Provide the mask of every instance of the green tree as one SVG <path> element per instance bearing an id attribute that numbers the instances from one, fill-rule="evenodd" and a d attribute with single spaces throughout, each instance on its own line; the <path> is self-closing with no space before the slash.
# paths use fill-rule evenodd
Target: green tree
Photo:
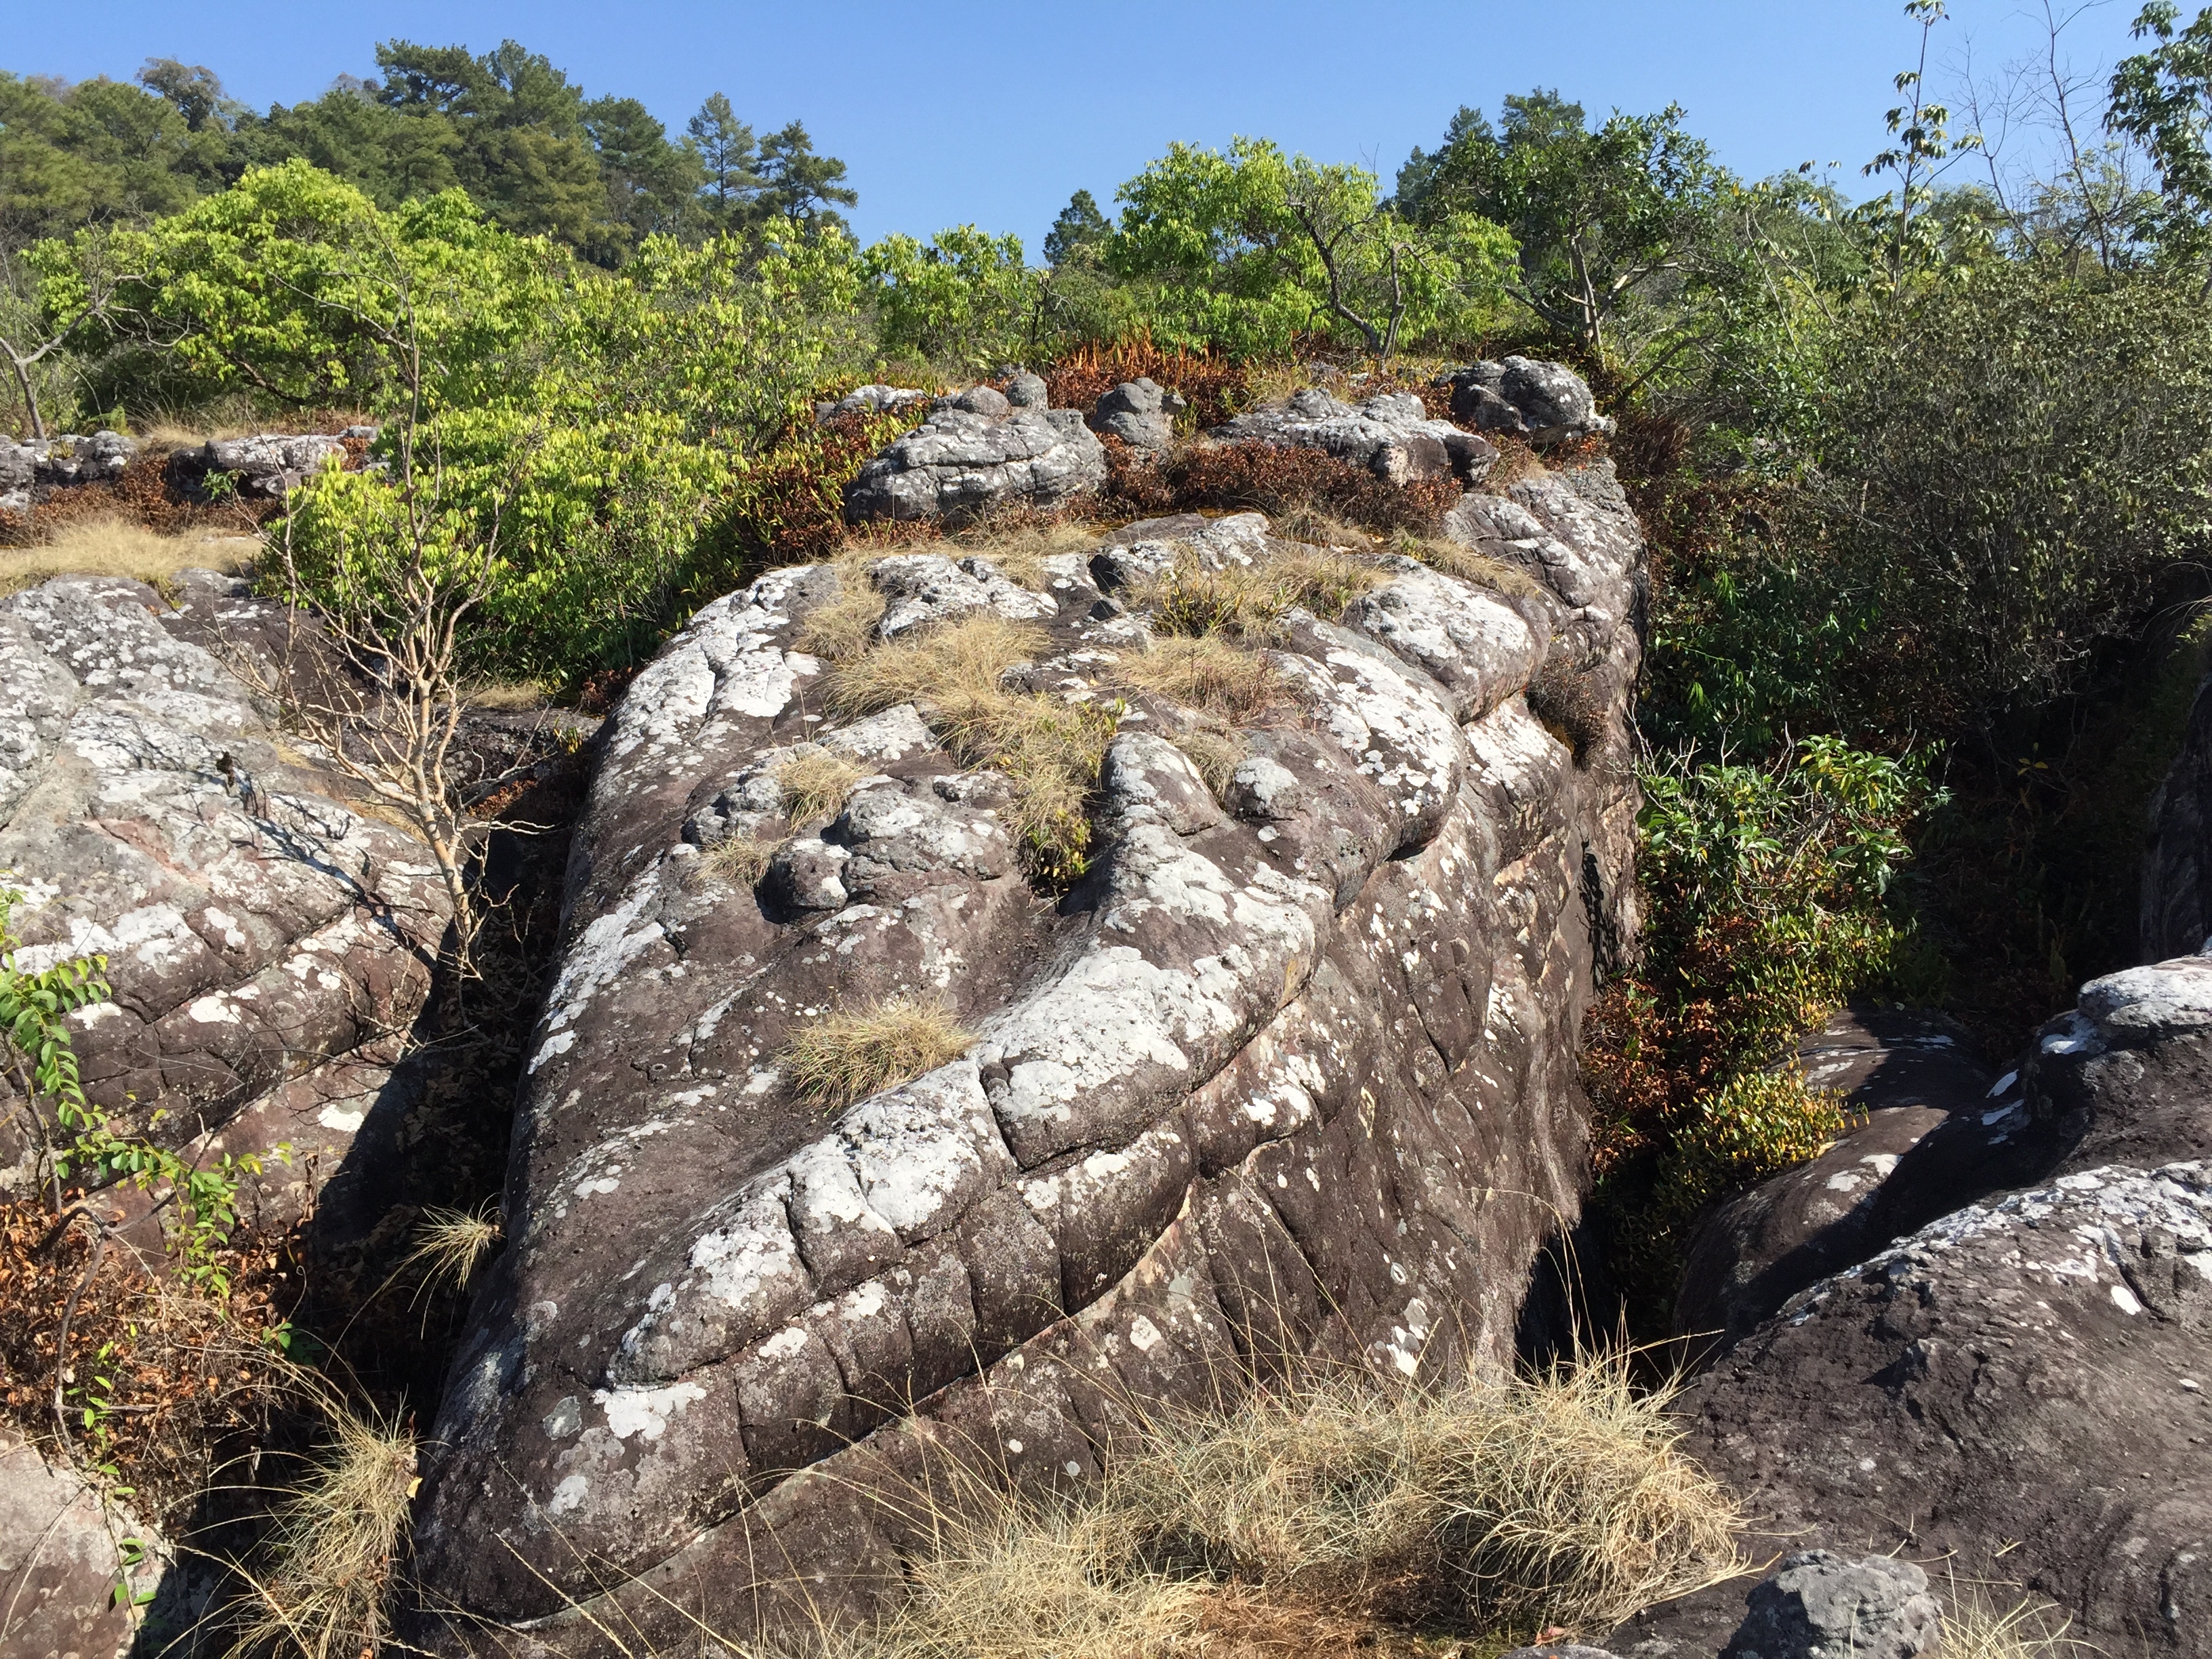
<path id="1" fill-rule="evenodd" d="M 795 120 L 760 141 L 758 170 L 761 184 L 757 199 L 761 211 L 769 217 L 783 219 L 793 230 L 813 232 L 825 229 L 847 230 L 846 222 L 833 209 L 857 205 L 858 193 L 846 185 L 847 166 L 838 158 L 817 155 L 802 122 Z"/>
<path id="2" fill-rule="evenodd" d="M 906 234 L 891 234 L 867 249 L 862 268 L 877 304 L 879 348 L 887 356 L 915 358 L 975 373 L 1024 356 L 1024 347 L 1035 345 L 1042 274 L 1025 266 L 1022 242 L 1012 234 L 993 237 L 969 224 L 940 232 L 926 245 Z"/>
<path id="3" fill-rule="evenodd" d="M 756 168 L 759 151 L 751 126 L 738 119 L 728 97 L 719 90 L 710 94 L 687 125 L 688 143 L 698 157 L 704 175 L 698 198 L 709 228 L 726 233 L 747 222 L 762 182 Z"/>
<path id="4" fill-rule="evenodd" d="M 585 105 L 585 127 L 594 148 L 607 191 L 609 229 L 594 256 L 603 264 L 619 264 L 646 235 L 677 234 L 688 227 L 703 171 L 696 150 L 669 143 L 664 125 L 635 98 L 602 97 Z"/>
<path id="5" fill-rule="evenodd" d="M 1416 150 L 1398 179 L 1398 203 L 1413 220 L 1427 225 L 1450 213 L 1471 213 L 1505 227 L 1518 246 L 1513 291 L 1545 324 L 1602 356 L 1623 310 L 1678 290 L 1717 248 L 1715 224 L 1732 182 L 1711 160 L 1708 147 L 1683 131 L 1679 106 L 1644 118 L 1616 113 L 1593 131 L 1581 106 L 1540 88 L 1523 97 L 1508 97 L 1497 130 L 1478 112 L 1462 107 L 1435 155 Z"/>
<path id="6" fill-rule="evenodd" d="M 1073 264 L 1102 264 L 1113 227 L 1099 209 L 1095 198 L 1088 190 L 1078 190 L 1056 217 L 1043 242 L 1042 250 L 1047 263 L 1055 267 Z"/>
<path id="7" fill-rule="evenodd" d="M 2212 9 L 2202 9 L 2188 27 L 2177 29 L 2180 13 L 2172 0 L 2150 0 L 2133 24 L 2135 38 L 2158 42 L 2151 50 L 2121 60 L 2112 79 L 2108 125 L 2145 147 L 2160 178 L 2160 198 L 2156 210 L 2144 213 L 2140 230 L 2172 262 L 2193 268 L 2206 266 L 2203 299 L 2212 294 L 2212 160 L 2204 136 L 2212 118 Z"/>
<path id="8" fill-rule="evenodd" d="M 1108 265 L 1121 279 L 1145 285 L 1139 309 L 1163 343 L 1213 346 L 1238 354 L 1285 353 L 1301 334 L 1320 332 L 1355 338 L 1382 359 L 1404 339 L 1479 334 L 1498 299 L 1511 256 L 1511 241 L 1498 227 L 1468 213 L 1443 212 L 1419 226 L 1376 199 L 1375 175 L 1354 166 L 1318 164 L 1266 141 L 1238 137 L 1225 153 L 1179 143 L 1116 192 L 1125 210 L 1107 247 Z"/>

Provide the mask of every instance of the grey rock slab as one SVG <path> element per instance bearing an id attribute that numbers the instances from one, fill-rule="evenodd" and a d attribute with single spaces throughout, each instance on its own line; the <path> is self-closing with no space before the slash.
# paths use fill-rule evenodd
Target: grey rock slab
<path id="1" fill-rule="evenodd" d="M 1504 432 L 1540 444 L 1552 444 L 1609 434 L 1615 428 L 1612 418 L 1599 415 L 1589 384 L 1564 364 L 1510 355 L 1501 362 L 1482 361 L 1439 376 L 1438 384 L 1451 386 L 1454 416 L 1482 430 Z"/>
<path id="2" fill-rule="evenodd" d="M 129 1652 L 138 1633 L 140 1598 L 151 1598 L 167 1564 L 168 1550 L 159 1535 L 138 1525 L 123 1508 L 106 1504 L 91 1486 L 72 1470 L 48 1463 L 36 1449 L 11 1436 L 0 1433 L 0 1651 L 29 1659 L 111 1659 Z M 126 1554 L 126 1539 L 139 1547 Z"/>
<path id="3" fill-rule="evenodd" d="M 1448 422 L 1430 420 L 1419 398 L 1409 393 L 1382 394 L 1352 406 L 1315 387 L 1294 393 L 1285 403 L 1249 411 L 1209 429 L 1207 436 L 1219 442 L 1257 442 L 1282 447 L 1315 448 L 1368 470 L 1386 482 L 1397 484 L 1457 474 L 1471 483 L 1479 479 L 1496 459 L 1493 448 Z"/>
<path id="4" fill-rule="evenodd" d="M 1139 450 L 1164 451 L 1172 444 L 1175 417 L 1188 406 L 1180 394 L 1161 387 L 1146 377 L 1115 386 L 1098 398 L 1090 424 L 1102 435 L 1111 435 Z"/>
<path id="5" fill-rule="evenodd" d="M 988 559 L 972 556 L 957 560 L 937 554 L 902 554 L 880 559 L 869 567 L 870 580 L 889 601 L 876 629 L 879 637 L 890 641 L 929 623 L 987 609 L 1016 622 L 1054 616 L 1059 607 L 1054 599 L 1019 586 L 1004 576 Z"/>
<path id="6" fill-rule="evenodd" d="M 115 995 L 70 1017 L 88 1094 L 130 1126 L 161 1117 L 171 1138 L 207 1133 L 290 1078 L 408 1024 L 423 998 L 447 909 L 433 859 L 417 840 L 345 804 L 346 787 L 277 750 L 274 726 L 202 638 L 253 640 L 275 608 L 187 582 L 179 610 L 135 581 L 64 577 L 0 600 L 0 708 L 12 717 L 0 750 L 0 868 L 27 898 L 16 918 L 24 967 L 39 969 L 72 956 L 106 954 Z M 14 1110 L 0 1130 L 0 1171 L 24 1179 L 31 1150 Z"/>
<path id="7" fill-rule="evenodd" d="M 332 457 L 343 458 L 347 452 L 339 438 L 321 434 L 294 434 L 264 433 L 235 439 L 210 441 L 199 453 L 199 461 L 205 472 L 232 476 L 240 495 L 279 497 L 320 469 Z"/>

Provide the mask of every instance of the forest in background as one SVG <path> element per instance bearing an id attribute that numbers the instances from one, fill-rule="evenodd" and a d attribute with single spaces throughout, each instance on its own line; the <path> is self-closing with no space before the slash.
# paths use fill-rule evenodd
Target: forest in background
<path id="1" fill-rule="evenodd" d="M 855 186 L 796 122 L 759 139 L 718 94 L 674 137 L 635 100 L 592 96 L 525 48 L 380 47 L 380 76 L 261 116 L 234 105 L 208 69 L 156 61 L 133 84 L 0 78 L 0 328 L 14 388 L 0 417 L 25 436 L 105 425 L 156 434 L 376 417 L 386 470 L 328 474 L 295 494 L 284 523 L 308 597 L 333 609 L 373 603 L 396 540 L 490 573 L 465 643 L 472 672 L 579 692 L 617 681 L 695 608 L 772 563 L 826 554 L 842 539 L 841 487 L 911 416 L 816 423 L 812 404 L 867 380 L 949 386 L 1028 364 L 1065 391 L 1150 372 L 1212 419 L 1300 385 L 1318 364 L 1416 386 L 1449 364 L 1517 349 L 1573 362 L 1621 422 L 1609 451 L 1655 538 L 1644 685 L 1645 939 L 1593 1017 L 1588 1066 L 1601 1111 L 1598 1188 L 1630 1288 L 1654 1293 L 1695 1214 L 1832 1133 L 1833 1109 L 1764 1069 L 1845 997 L 1875 994 L 1952 1009 L 1994 1055 L 2135 950 L 2134 878 L 2145 802 L 2174 745 L 2198 672 L 2212 391 L 2205 298 L 2212 264 L 2212 16 L 2154 3 L 2140 15 L 2139 52 L 2094 79 L 2069 76 L 2056 28 L 2049 58 L 1946 93 L 1929 83 L 1928 53 L 1899 75 L 1889 145 L 1852 179 L 1734 177 L 1674 110 L 1600 117 L 1544 89 L 1457 115 L 1391 179 L 1245 138 L 1220 151 L 1175 143 L 1103 205 L 1077 191 L 1034 261 L 1018 239 L 967 225 L 858 246 L 838 216 Z M 2002 134 L 2037 134 L 2044 166 L 2014 166 Z M 1926 43 L 1945 27 L 1936 0 L 1913 0 Z"/>

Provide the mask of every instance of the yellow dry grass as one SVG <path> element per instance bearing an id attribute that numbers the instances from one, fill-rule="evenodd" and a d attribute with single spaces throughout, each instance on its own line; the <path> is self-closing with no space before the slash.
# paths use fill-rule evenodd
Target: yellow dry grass
<path id="1" fill-rule="evenodd" d="M 1546 593 L 1541 585 L 1524 571 L 1443 538 L 1418 537 L 1402 532 L 1391 543 L 1390 550 L 1420 561 L 1440 573 L 1508 596 L 1541 598 Z"/>
<path id="2" fill-rule="evenodd" d="M 437 1206 L 426 1209 L 415 1231 L 415 1246 L 401 1264 L 402 1270 L 418 1269 L 422 1274 L 418 1293 L 429 1294 L 443 1285 L 457 1291 L 464 1289 L 501 1235 L 495 1205 L 488 1203 L 474 1212 Z"/>
<path id="3" fill-rule="evenodd" d="M 188 568 L 206 568 L 233 574 L 246 570 L 260 550 L 258 543 L 250 538 L 234 536 L 162 536 L 120 517 L 99 517 L 67 522 L 46 544 L 27 548 L 0 550 L 0 594 L 19 591 L 62 574 L 85 574 L 126 577 L 164 589 L 173 583 L 177 572 Z"/>
<path id="4" fill-rule="evenodd" d="M 866 769 L 835 750 L 818 748 L 791 758 L 775 768 L 772 775 L 781 791 L 787 821 L 793 828 L 838 813 L 854 786 L 869 775 Z"/>
<path id="5" fill-rule="evenodd" d="M 1419 1387 L 1358 1375 L 1264 1390 L 1224 1410 L 1182 1417 L 1148 1413 L 1088 1498 L 1072 1504 L 1011 1492 L 956 1472 L 921 1496 L 916 1507 L 933 1547 L 909 1569 L 910 1599 L 877 1628 L 824 1640 L 825 1650 L 850 1659 L 1073 1659 L 1408 1650 L 1416 1626 L 1512 1646 L 1548 1626 L 1599 1631 L 1655 1601 L 1735 1574 L 1737 1511 L 1727 1493 L 1680 1453 L 1668 1392 L 1639 1393 L 1617 1356 L 1522 1380 Z M 1990 1653 L 1972 1659 L 2042 1659 Z"/>
<path id="6" fill-rule="evenodd" d="M 698 860 L 703 873 L 746 888 L 758 884 L 780 843 L 758 841 L 741 836 L 730 836 L 709 848 Z"/>
<path id="7" fill-rule="evenodd" d="M 875 629 L 886 607 L 886 597 L 872 586 L 866 567 L 882 554 L 875 551 L 847 551 L 829 561 L 840 579 L 839 596 L 808 613 L 801 621 L 793 641 L 799 650 L 835 665 L 860 655 L 874 640 Z"/>
<path id="8" fill-rule="evenodd" d="M 1235 726 L 1252 725 L 1290 700 L 1281 677 L 1267 658 L 1241 647 L 1218 635 L 1169 635 L 1154 640 L 1144 653 L 1126 656 L 1115 669 L 1116 678 L 1127 685 L 1218 716 Z"/>
<path id="9" fill-rule="evenodd" d="M 469 707 L 498 712 L 528 712 L 546 707 L 549 698 L 545 686 L 535 679 L 508 682 L 485 681 L 467 688 L 462 699 Z"/>
<path id="10" fill-rule="evenodd" d="M 2070 1616 L 2053 1603 L 2021 1597 L 2009 1600 L 1992 1595 L 1993 1585 L 1961 1585 L 1954 1577 L 1946 1595 L 1941 1640 L 1943 1659 L 2087 1659 L 2100 1650 L 2070 1634 Z"/>
<path id="11" fill-rule="evenodd" d="M 416 1480 L 416 1443 L 412 1431 L 398 1422 L 361 1415 L 330 1402 L 331 1437 L 305 1480 L 288 1493 L 276 1514 L 271 1563 L 264 1571 L 245 1574 L 248 1592 L 230 1652 L 234 1655 L 297 1655 L 301 1659 L 347 1659 L 380 1650 L 388 1631 L 387 1591 L 396 1569 Z"/>
<path id="12" fill-rule="evenodd" d="M 1172 740 L 1192 761 L 1217 800 L 1224 804 L 1236 767 L 1247 756 L 1246 744 L 1235 735 L 1200 730 L 1184 733 Z"/>
<path id="13" fill-rule="evenodd" d="M 869 714 L 909 701 L 918 705 L 946 748 L 965 764 L 1000 767 L 1012 779 L 1015 828 L 1032 870 L 1048 882 L 1070 881 L 1084 869 L 1091 831 L 1085 807 L 1118 716 L 1113 708 L 1004 690 L 1001 682 L 1009 669 L 1042 653 L 1048 641 L 1042 629 L 988 612 L 874 648 L 840 665 L 830 678 L 824 694 L 832 709 L 851 717 Z"/>
<path id="14" fill-rule="evenodd" d="M 857 1009 L 832 1011 L 798 1031 L 781 1051 L 781 1062 L 801 1099 L 830 1112 L 936 1068 L 963 1054 L 975 1040 L 942 1001 L 925 997 L 901 994 Z"/>
<path id="15" fill-rule="evenodd" d="M 1206 570 L 1194 556 L 1181 558 L 1167 571 L 1141 587 L 1136 599 L 1152 610 L 1156 625 L 1166 633 L 1194 635 L 1220 632 L 1256 640 L 1279 638 L 1291 611 L 1301 608 L 1328 622 L 1339 619 L 1353 601 L 1386 582 L 1389 575 L 1370 558 L 1329 548 L 1298 545 L 1261 564 Z"/>

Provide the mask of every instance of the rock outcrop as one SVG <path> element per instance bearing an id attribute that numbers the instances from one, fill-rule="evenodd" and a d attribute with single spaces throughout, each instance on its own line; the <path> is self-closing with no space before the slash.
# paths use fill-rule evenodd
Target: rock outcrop
<path id="1" fill-rule="evenodd" d="M 1208 429 L 1207 436 L 1219 442 L 1249 442 L 1321 450 L 1394 484 L 1455 476 L 1469 483 L 1479 483 L 1496 463 L 1498 451 L 1487 441 L 1447 421 L 1430 419 L 1420 397 L 1410 392 L 1384 393 L 1351 406 L 1317 387 L 1295 392 L 1285 403 L 1251 410 Z"/>
<path id="2" fill-rule="evenodd" d="M 34 490 L 106 481 L 120 476 L 141 447 L 137 440 L 104 428 L 90 435 L 68 434 L 18 444 L 0 438 L 0 510 L 23 510 L 32 503 Z"/>
<path id="3" fill-rule="evenodd" d="M 1052 508 L 1100 487 L 1107 477 L 1103 450 L 1077 410 L 1012 407 L 1005 395 L 987 386 L 934 402 L 928 419 L 868 461 L 844 493 L 846 520 L 971 519 L 1004 503 Z"/>
<path id="4" fill-rule="evenodd" d="M 1499 431 L 1543 446 L 1612 434 L 1616 422 L 1599 414 L 1589 385 L 1565 365 L 1510 356 L 1501 362 L 1481 361 L 1439 377 L 1437 384 L 1451 387 L 1453 417 L 1484 431 Z"/>
<path id="5" fill-rule="evenodd" d="M 1923 1568 L 1910 1561 L 1875 1555 L 1855 1562 L 1823 1550 L 1791 1555 L 1747 1597 L 1747 1615 L 1723 1651 L 1723 1659 L 1914 1659 L 1939 1649 L 1942 1612 Z"/>
<path id="6" fill-rule="evenodd" d="M 975 605 L 1031 608 L 1036 641 L 1003 684 L 1106 726 L 1088 875 L 1049 902 L 1024 878 L 1007 776 L 957 764 L 927 708 L 839 720 L 802 638 L 809 615 L 846 597 L 834 567 L 780 570 L 705 608 L 632 685 L 600 737 L 602 762 L 574 841 L 559 972 L 530 1052 L 506 1202 L 509 1245 L 488 1276 L 450 1380 L 417 1520 L 416 1557 L 431 1601 L 455 1615 L 416 1634 L 459 1650 L 519 1621 L 564 1652 L 597 1648 L 594 1628 L 723 1629 L 851 1614 L 895 1595 L 919 1519 L 896 1502 L 944 1455 L 1048 1486 L 1087 1479 L 1135 1401 L 1209 1401 L 1285 1353 L 1355 1358 L 1403 1374 L 1508 1365 L 1528 1270 L 1551 1229 L 1576 1211 L 1587 1132 L 1572 1045 L 1607 944 L 1633 927 L 1626 689 L 1635 671 L 1641 537 L 1605 466 L 1517 483 L 1506 514 L 1466 514 L 1464 532 L 1537 580 L 1507 597 L 1399 559 L 1337 624 L 1294 612 L 1265 654 L 1285 695 L 1281 712 L 1241 732 L 1115 676 L 1148 638 L 1131 558 L 1209 521 L 1133 526 L 1095 559 L 1055 555 L 1030 588 L 977 557 L 940 570 L 887 559 L 871 578 L 910 638 Z M 974 1035 L 960 1058 L 825 1116 L 788 1077 L 785 1047 L 823 1013 L 901 994 L 933 996 Z M 1611 713 L 1606 742 L 1579 765 L 1529 713 L 1522 690 L 1562 637 L 1588 647 Z M 848 799 L 787 823 L 781 769 L 828 752 L 862 774 Z M 1266 561 L 1283 550 L 1250 514 L 1208 543 L 1214 558 Z M 761 879 L 719 847 L 787 833 Z M 1192 753 L 1218 757 L 1218 796 Z"/>
<path id="7" fill-rule="evenodd" d="M 252 497 L 279 498 L 321 470 L 334 457 L 343 464 L 349 454 L 341 436 L 264 433 L 234 439 L 211 440 L 188 459 L 203 476 L 228 477 L 238 495 Z M 365 428 L 373 438 L 376 428 Z"/>
<path id="8" fill-rule="evenodd" d="M 1978 1184 L 1984 1194 L 1791 1297 L 1692 1386 L 1681 1403 L 1692 1423 L 1687 1449 L 1734 1487 L 1772 1534 L 1823 1547 L 1948 1558 L 1961 1582 L 2020 1583 L 2072 1614 L 2080 1634 L 2193 1656 L 2212 1651 L 2212 960 L 2192 956 L 2127 970 L 2084 985 L 2076 1010 L 2048 1024 L 1983 1109 L 1954 1112 L 1902 1155 L 1878 1188 L 1905 1182 L 1905 1203 L 1923 1205 L 1941 1185 L 1912 1170 L 1945 1147 L 1953 1198 Z M 1726 1628 L 1727 1594 L 1717 1590 L 1656 1611 L 1635 1632 L 1709 1650 Z"/>
<path id="9" fill-rule="evenodd" d="M 0 1434 L 0 1652 L 31 1659 L 116 1659 L 131 1650 L 139 1628 L 138 1606 L 155 1591 L 166 1563 L 161 1542 L 118 1506 L 112 1508 L 77 1474 L 46 1463 L 33 1447 Z"/>
<path id="10" fill-rule="evenodd" d="M 1096 404 L 1090 425 L 1103 436 L 1113 436 L 1139 451 L 1166 451 L 1173 441 L 1175 417 L 1188 406 L 1179 393 L 1161 387 L 1147 377 L 1118 385 L 1102 396 Z"/>
<path id="11" fill-rule="evenodd" d="M 205 572 L 186 572 L 173 605 L 136 581 L 64 577 L 0 600 L 0 872 L 27 896 L 15 918 L 27 969 L 91 952 L 106 954 L 114 995 L 70 1020 L 88 1094 L 126 1127 L 143 1128 L 161 1115 L 162 1137 L 177 1142 L 228 1131 L 233 1151 L 266 1150 L 246 1133 L 257 1124 L 334 1173 L 425 994 L 448 910 L 429 853 L 413 837 L 345 804 L 343 786 L 278 744 L 276 729 L 218 653 L 267 648 L 283 626 L 278 608 L 246 597 L 243 584 Z M 20 1188 L 33 1154 L 20 1104 L 0 1095 L 0 1182 Z"/>

